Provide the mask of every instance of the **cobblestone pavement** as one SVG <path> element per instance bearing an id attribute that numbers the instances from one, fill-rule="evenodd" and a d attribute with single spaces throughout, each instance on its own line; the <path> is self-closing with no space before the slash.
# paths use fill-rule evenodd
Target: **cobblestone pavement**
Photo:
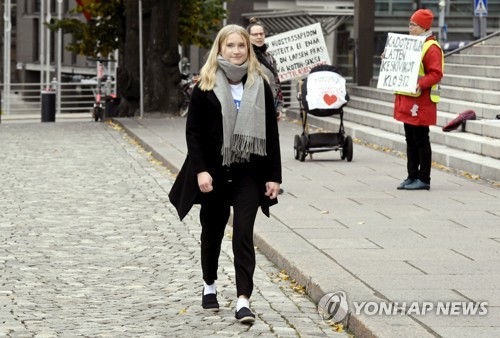
<path id="1" fill-rule="evenodd" d="M 200 229 L 197 219 L 187 218 L 180 223 L 166 197 L 173 181 L 172 175 L 126 136 L 118 127 L 108 124 L 88 122 L 65 122 L 57 123 L 0 124 L 0 216 L 0 337 L 71 337 L 76 336 L 103 337 L 219 337 L 240 335 L 244 337 L 328 337 L 348 336 L 321 322 L 314 303 L 308 297 L 297 292 L 297 287 L 266 258 L 258 252 L 254 294 L 251 304 L 258 317 L 254 326 L 241 325 L 234 319 L 235 291 L 229 226 L 224 242 L 218 286 L 221 311 L 216 314 L 204 312 L 201 306 L 201 270 L 199 262 L 199 242 Z"/>

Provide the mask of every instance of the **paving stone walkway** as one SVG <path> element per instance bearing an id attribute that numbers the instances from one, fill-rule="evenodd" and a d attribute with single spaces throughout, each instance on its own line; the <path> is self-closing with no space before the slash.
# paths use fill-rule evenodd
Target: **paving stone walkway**
<path id="1" fill-rule="evenodd" d="M 199 260 L 200 225 L 192 212 L 182 223 L 178 220 L 167 196 L 173 181 L 172 174 L 129 138 L 116 126 L 104 123 L 82 122 L 1 124 L 0 132 L 0 337 L 225 337 L 339 337 L 348 334 L 334 332 L 332 327 L 322 322 L 313 302 L 271 262 L 258 252 L 252 307 L 258 316 L 254 326 L 241 325 L 234 318 L 235 292 L 229 227 L 223 244 L 218 285 L 221 310 L 218 314 L 208 313 L 201 308 L 201 270 Z"/>

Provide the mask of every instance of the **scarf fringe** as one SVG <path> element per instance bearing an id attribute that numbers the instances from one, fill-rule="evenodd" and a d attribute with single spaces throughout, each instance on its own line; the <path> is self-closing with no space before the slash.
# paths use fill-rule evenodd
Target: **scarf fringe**
<path id="1" fill-rule="evenodd" d="M 222 149 L 223 161 L 223 165 L 229 165 L 232 163 L 236 163 L 249 162 L 251 153 L 252 154 L 263 156 L 267 156 L 266 147 L 266 140 L 246 135 L 233 135 L 231 139 L 231 147 L 225 147 Z"/>

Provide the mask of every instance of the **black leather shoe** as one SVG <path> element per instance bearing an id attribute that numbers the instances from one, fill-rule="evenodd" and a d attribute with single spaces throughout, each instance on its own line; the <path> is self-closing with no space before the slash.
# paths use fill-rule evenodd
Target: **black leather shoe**
<path id="1" fill-rule="evenodd" d="M 406 178 L 401 184 L 397 186 L 398 191 L 399 190 L 401 190 L 405 189 L 406 186 L 414 182 L 415 180 L 416 179 Z"/>
<path id="2" fill-rule="evenodd" d="M 407 190 L 429 190 L 430 188 L 430 184 L 424 182 L 419 179 L 418 179 L 413 182 L 413 183 L 406 185 L 404 189 Z"/>
<path id="3" fill-rule="evenodd" d="M 246 307 L 242 307 L 239 311 L 235 312 L 235 317 L 240 323 L 245 324 L 253 324 L 255 321 L 255 316 L 250 309 Z"/>
<path id="4" fill-rule="evenodd" d="M 202 307 L 207 310 L 212 311 L 219 311 L 219 303 L 218 303 L 216 294 L 210 294 L 204 295 L 202 292 Z"/>

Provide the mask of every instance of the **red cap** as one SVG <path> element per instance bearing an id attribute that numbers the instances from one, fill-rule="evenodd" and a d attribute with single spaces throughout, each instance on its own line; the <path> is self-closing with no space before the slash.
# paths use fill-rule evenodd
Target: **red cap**
<path id="1" fill-rule="evenodd" d="M 427 30 L 431 28 L 434 17 L 432 11 L 428 9 L 419 9 L 411 16 L 410 21 L 415 23 Z"/>

